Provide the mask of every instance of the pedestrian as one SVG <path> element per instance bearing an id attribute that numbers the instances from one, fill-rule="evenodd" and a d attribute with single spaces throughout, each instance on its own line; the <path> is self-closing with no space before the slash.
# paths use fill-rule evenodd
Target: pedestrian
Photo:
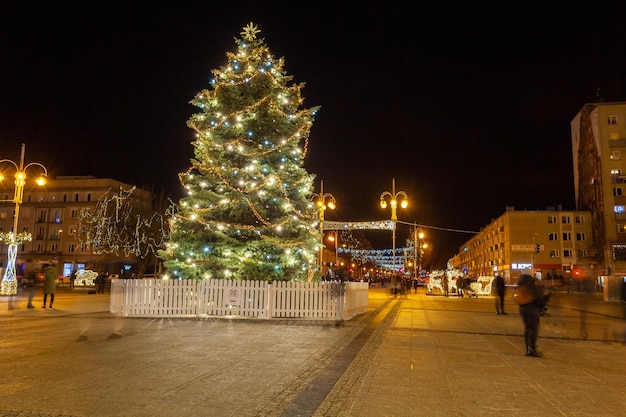
<path id="1" fill-rule="evenodd" d="M 34 308 L 33 301 L 35 295 L 36 289 L 36 279 L 37 271 L 33 266 L 31 261 L 27 261 L 27 264 L 24 271 L 23 285 L 28 294 L 28 299 L 27 308 L 31 309 Z"/>
<path id="2" fill-rule="evenodd" d="M 497 315 L 507 315 L 504 309 L 505 295 L 505 283 L 503 277 L 498 274 L 494 280 L 494 285 L 496 293 L 495 303 Z"/>
<path id="3" fill-rule="evenodd" d="M 99 293 L 104 293 L 105 282 L 106 280 L 106 274 L 105 274 L 101 272 L 97 276 L 95 281 L 96 287 L 96 292 Z"/>
<path id="4" fill-rule="evenodd" d="M 50 300 L 49 308 L 52 308 L 54 300 L 56 287 L 56 281 L 57 277 L 53 267 L 49 264 L 45 264 L 43 269 L 44 275 L 44 290 L 43 307 L 41 308 L 46 308 L 46 303 L 49 294 Z"/>
<path id="5" fill-rule="evenodd" d="M 463 298 L 464 292 L 464 278 L 461 276 L 460 275 L 457 279 L 457 295 L 462 298 Z"/>
<path id="6" fill-rule="evenodd" d="M 70 288 L 74 288 L 75 287 L 75 283 L 77 271 L 75 270 L 71 273 L 70 280 Z"/>
<path id="7" fill-rule="evenodd" d="M 517 287 L 515 297 L 516 302 L 519 306 L 519 312 L 523 322 L 524 328 L 524 338 L 526 350 L 526 356 L 533 357 L 541 357 L 542 353 L 537 350 L 537 342 L 539 329 L 540 319 L 539 311 L 542 307 L 538 305 L 542 297 L 538 297 L 537 279 L 527 274 L 522 274 L 517 281 Z"/>
<path id="8" fill-rule="evenodd" d="M 417 293 L 418 285 L 418 280 L 416 279 L 414 279 L 412 284 L 413 284 L 414 293 L 416 294 Z"/>
<path id="9" fill-rule="evenodd" d="M 442 279 L 443 290 L 445 298 L 446 297 L 448 297 L 449 289 L 449 285 L 447 276 L 444 275 Z"/>

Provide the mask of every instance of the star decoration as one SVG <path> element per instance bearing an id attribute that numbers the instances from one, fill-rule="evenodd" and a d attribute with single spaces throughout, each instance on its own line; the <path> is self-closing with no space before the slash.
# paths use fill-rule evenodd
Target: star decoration
<path id="1" fill-rule="evenodd" d="M 252 22 L 243 28 L 245 29 L 240 33 L 245 40 L 252 40 L 256 39 L 256 34 L 261 32 L 258 30 L 258 26 L 254 25 Z"/>

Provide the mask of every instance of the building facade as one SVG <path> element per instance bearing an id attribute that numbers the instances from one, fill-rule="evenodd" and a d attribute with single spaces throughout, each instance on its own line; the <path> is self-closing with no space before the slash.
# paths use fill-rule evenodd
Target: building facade
<path id="1" fill-rule="evenodd" d="M 571 122 L 571 133 L 576 205 L 576 209 L 590 211 L 593 230 L 593 248 L 590 254 L 596 275 L 626 275 L 626 102 L 585 104 Z"/>
<path id="2" fill-rule="evenodd" d="M 594 266 L 589 255 L 592 247 L 592 232 L 591 213 L 587 211 L 564 211 L 557 209 L 550 209 L 543 211 L 517 211 L 509 206 L 505 213 L 485 227 L 462 246 L 459 252 L 450 262 L 452 266 L 473 277 L 501 274 L 507 283 L 515 283 L 522 271 L 530 270 L 539 277 L 568 280 L 572 277 L 573 271 L 587 272 Z"/>
<path id="3" fill-rule="evenodd" d="M 130 190 L 133 186 L 111 179 L 101 179 L 90 176 L 64 176 L 49 180 L 45 186 L 40 188 L 30 182 L 25 185 L 23 199 L 19 209 L 17 233 L 29 232 L 32 236 L 32 241 L 27 241 L 18 246 L 16 269 L 18 277 L 27 260 L 38 266 L 48 263 L 55 266 L 59 276 L 69 277 L 73 271 L 84 269 L 120 274 L 130 269 L 137 259 L 133 256 L 122 254 L 97 254 L 92 251 L 92 246 L 86 243 L 81 237 L 85 235 L 85 230 L 79 230 L 79 218 L 85 210 L 93 212 L 101 198 L 106 194 Z M 13 231 L 15 211 L 13 180 L 6 180 L 0 183 L 0 232 Z M 149 191 L 134 189 L 131 197 L 139 204 L 150 208 L 151 198 Z M 0 267 L 5 268 L 7 261 L 7 245 L 0 241 Z"/>

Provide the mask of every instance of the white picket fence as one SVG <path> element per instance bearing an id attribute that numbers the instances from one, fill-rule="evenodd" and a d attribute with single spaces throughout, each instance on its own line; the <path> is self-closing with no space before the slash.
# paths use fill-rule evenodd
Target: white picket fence
<path id="1" fill-rule="evenodd" d="M 368 283 L 342 283 L 335 281 L 313 282 L 306 283 L 302 282 L 277 281 L 272 283 L 260 281 L 208 280 L 166 280 L 156 279 L 128 280 L 118 279 L 111 282 L 110 312 L 125 316 L 146 317 L 240 317 L 269 319 L 274 318 L 300 318 L 326 320 L 347 320 L 368 310 Z"/>

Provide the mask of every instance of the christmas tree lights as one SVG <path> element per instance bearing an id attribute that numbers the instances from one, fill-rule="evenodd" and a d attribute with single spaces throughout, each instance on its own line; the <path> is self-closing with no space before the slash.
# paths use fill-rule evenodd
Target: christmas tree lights
<path id="1" fill-rule="evenodd" d="M 259 29 L 251 23 L 241 31 L 241 39 L 235 39 L 237 52 L 226 52 L 227 64 L 213 71 L 211 87 L 198 93 L 191 102 L 202 111 L 191 116 L 187 124 L 195 131 L 194 156 L 190 169 L 179 176 L 187 195 L 181 199 L 177 213 L 171 218 L 171 237 L 166 250 L 159 253 L 172 277 L 187 279 L 217 278 L 267 280 L 309 280 L 313 277 L 320 235 L 315 226 L 317 210 L 308 198 L 313 190 L 313 176 L 302 167 L 308 148 L 308 137 L 317 107 L 302 110 L 303 99 L 300 93 L 305 84 L 290 84 L 293 78 L 284 71 L 284 60 L 273 58 L 264 40 L 258 37 Z"/>

